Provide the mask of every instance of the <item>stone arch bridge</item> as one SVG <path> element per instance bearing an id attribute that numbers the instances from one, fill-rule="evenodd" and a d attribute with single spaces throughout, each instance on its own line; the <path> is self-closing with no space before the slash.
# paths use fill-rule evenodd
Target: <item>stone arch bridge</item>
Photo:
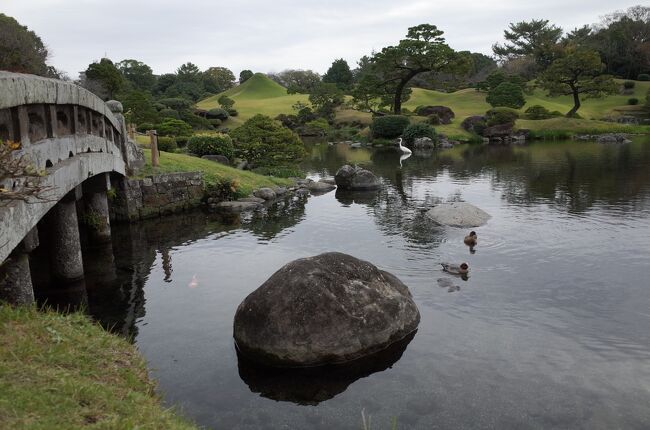
<path id="1" fill-rule="evenodd" d="M 51 276 L 59 282 L 75 281 L 84 277 L 78 222 L 78 213 L 91 219 L 93 227 L 88 240 L 99 242 L 110 240 L 110 223 L 108 209 L 108 196 L 111 185 L 144 165 L 142 153 L 133 142 L 128 139 L 121 104 L 114 101 L 105 102 L 90 92 L 72 83 L 29 75 L 0 72 L 0 141 L 13 141 L 18 147 L 11 155 L 15 157 L 22 157 L 43 173 L 39 181 L 45 190 L 39 197 L 30 197 L 27 201 L 0 199 L 0 299 L 13 303 L 30 303 L 34 301 L 29 255 L 42 242 L 46 242 Z M 0 187 L 15 192 L 25 188 L 27 177 L 13 177 L 0 182 Z"/>

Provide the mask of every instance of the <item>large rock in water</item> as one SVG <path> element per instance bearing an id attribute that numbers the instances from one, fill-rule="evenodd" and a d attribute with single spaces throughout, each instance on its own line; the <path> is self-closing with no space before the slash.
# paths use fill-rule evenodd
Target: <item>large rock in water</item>
<path id="1" fill-rule="evenodd" d="M 239 305 L 234 318 L 234 336 L 238 349 L 244 356 L 266 365 L 291 367 L 314 366 L 351 361 L 379 351 L 400 340 L 416 330 L 421 316 L 407 287 L 392 274 L 380 270 L 370 263 L 345 254 L 332 252 L 293 261 L 281 268 Z"/>
<path id="2" fill-rule="evenodd" d="M 369 190 L 373 190 L 379 188 L 380 184 L 376 176 L 372 172 L 357 166 L 345 165 L 336 172 L 335 181 L 339 189 L 356 191 Z"/>
<path id="3" fill-rule="evenodd" d="M 451 202 L 440 204 L 427 211 L 426 216 L 438 224 L 459 227 L 477 227 L 483 225 L 489 220 L 491 216 L 479 208 L 466 202 Z"/>

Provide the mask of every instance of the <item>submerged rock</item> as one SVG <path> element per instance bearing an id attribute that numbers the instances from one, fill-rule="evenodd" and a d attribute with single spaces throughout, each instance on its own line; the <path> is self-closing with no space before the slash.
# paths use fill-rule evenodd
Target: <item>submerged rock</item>
<path id="1" fill-rule="evenodd" d="M 380 187 L 379 179 L 371 172 L 358 166 L 345 165 L 336 172 L 335 179 L 336 184 L 340 189 L 349 190 L 373 190 Z"/>
<path id="2" fill-rule="evenodd" d="M 370 263 L 345 254 L 332 252 L 290 262 L 274 274 L 239 305 L 234 318 L 234 336 L 238 349 L 244 356 L 267 365 L 290 367 L 314 366 L 351 361 L 375 353 L 404 338 L 417 328 L 420 318 L 419 312 L 407 287 L 393 275 L 379 269 Z"/>
<path id="3" fill-rule="evenodd" d="M 431 138 L 427 137 L 421 137 L 415 139 L 413 144 L 413 148 L 416 149 L 433 149 L 435 148 L 435 144 Z"/>
<path id="4" fill-rule="evenodd" d="M 242 212 L 256 209 L 262 206 L 261 203 L 254 201 L 226 201 L 215 204 L 213 208 L 221 212 L 232 213 L 238 213 Z"/>
<path id="5" fill-rule="evenodd" d="M 630 141 L 625 134 L 617 133 L 608 133 L 610 134 L 605 134 L 598 136 L 597 141 L 599 143 L 615 143 L 620 144 L 627 143 L 631 143 L 631 139 Z"/>
<path id="6" fill-rule="evenodd" d="M 491 216 L 479 208 L 469 203 L 463 202 L 452 202 L 448 203 L 442 203 L 425 212 L 427 217 L 437 223 L 443 225 L 459 227 L 477 227 L 485 224 L 491 217 Z"/>

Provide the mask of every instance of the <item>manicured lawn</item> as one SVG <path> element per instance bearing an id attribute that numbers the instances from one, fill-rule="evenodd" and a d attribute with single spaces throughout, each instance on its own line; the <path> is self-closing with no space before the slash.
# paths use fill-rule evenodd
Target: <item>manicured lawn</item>
<path id="1" fill-rule="evenodd" d="M 637 108 L 627 105 L 628 98 L 637 98 L 641 104 L 645 102 L 645 96 L 650 86 L 650 82 L 636 81 L 633 93 L 628 95 L 619 94 L 599 99 L 583 99 L 579 113 L 585 120 L 571 120 L 564 118 L 557 118 L 541 121 L 517 120 L 517 127 L 530 129 L 536 131 L 564 131 L 571 133 L 633 132 L 640 133 L 647 133 L 648 127 L 632 127 L 600 121 L 604 117 L 623 114 Z M 234 128 L 258 112 L 273 117 L 281 113 L 289 114 L 295 112 L 291 106 L 299 101 L 308 104 L 308 96 L 303 94 L 288 95 L 285 88 L 261 74 L 256 74 L 242 85 L 231 89 L 224 93 L 235 100 L 235 106 L 240 115 L 225 122 L 224 126 Z M 467 139 L 472 136 L 459 126 L 466 117 L 476 115 L 483 115 L 491 106 L 485 101 L 486 93 L 470 89 L 465 89 L 452 93 L 448 93 L 418 88 L 414 88 L 410 98 L 403 106 L 413 112 L 419 105 L 441 105 L 450 107 L 456 115 L 451 124 L 436 126 L 437 131 L 455 139 Z M 571 96 L 548 97 L 543 90 L 537 89 L 526 95 L 527 104 L 519 111 L 523 114 L 528 107 L 535 105 L 541 105 L 552 111 L 568 112 L 572 106 Z M 364 125 L 369 125 L 372 119 L 369 113 L 348 109 L 342 109 L 337 112 L 335 123 L 347 123 L 357 121 Z M 197 106 L 204 109 L 218 107 L 218 95 L 199 102 Z M 412 117 L 412 121 L 425 121 L 420 117 Z M 618 79 L 620 85 L 624 82 Z"/>
<path id="2" fill-rule="evenodd" d="M 260 175 L 249 171 L 244 171 L 208 160 L 184 154 L 163 152 L 160 153 L 160 166 L 156 168 L 151 167 L 151 151 L 148 149 L 143 149 L 147 163 L 138 176 L 146 176 L 154 174 L 162 173 L 203 171 L 205 185 L 211 185 L 222 182 L 226 179 L 235 180 L 238 184 L 237 189 L 240 195 L 248 195 L 255 189 L 263 187 L 284 186 L 290 184 L 290 180 L 286 179 Z"/>
<path id="3" fill-rule="evenodd" d="M 110 334 L 81 314 L 62 315 L 54 312 L 40 312 L 32 308 L 15 308 L 0 304 L 0 428 L 17 430 L 30 429 L 195 429 L 196 427 L 162 406 L 154 391 L 155 385 L 148 377 L 146 364 L 133 345 L 120 337 Z"/>

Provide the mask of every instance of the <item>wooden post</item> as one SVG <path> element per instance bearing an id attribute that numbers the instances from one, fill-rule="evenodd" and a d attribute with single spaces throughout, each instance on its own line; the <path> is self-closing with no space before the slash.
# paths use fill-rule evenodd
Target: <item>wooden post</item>
<path id="1" fill-rule="evenodd" d="M 151 157 L 152 167 L 158 167 L 159 165 L 159 155 L 157 141 L 157 134 L 156 130 L 149 130 L 150 141 L 151 151 Z"/>
<path id="2" fill-rule="evenodd" d="M 129 124 L 128 129 L 128 137 L 133 141 L 135 141 L 135 125 L 133 124 Z"/>

